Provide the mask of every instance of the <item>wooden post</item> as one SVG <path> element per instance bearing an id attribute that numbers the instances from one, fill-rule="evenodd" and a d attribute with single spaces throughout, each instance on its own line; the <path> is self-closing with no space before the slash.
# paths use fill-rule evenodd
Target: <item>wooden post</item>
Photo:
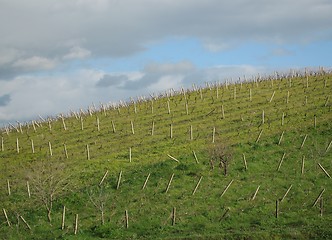
<path id="1" fill-rule="evenodd" d="M 20 152 L 19 145 L 19 141 L 17 137 L 16 140 L 16 149 L 18 154 Z"/>
<path id="2" fill-rule="evenodd" d="M 171 112 L 170 108 L 169 99 L 167 102 L 168 114 L 172 113 Z"/>
<path id="3" fill-rule="evenodd" d="M 90 155 L 89 146 L 87 143 L 86 147 L 87 155 L 87 160 L 90 160 Z"/>
<path id="4" fill-rule="evenodd" d="M 281 126 L 285 125 L 284 124 L 284 119 L 285 115 L 283 111 L 281 121 Z"/>
<path id="5" fill-rule="evenodd" d="M 62 221 L 61 225 L 61 229 L 64 230 L 65 226 L 65 218 L 66 208 L 67 207 L 63 206 Z"/>
<path id="6" fill-rule="evenodd" d="M 150 172 L 148 175 L 149 176 L 147 176 L 142 188 L 142 190 L 144 190 L 146 186 L 150 176 Z"/>
<path id="7" fill-rule="evenodd" d="M 154 113 L 153 100 L 152 98 L 151 100 L 151 114 L 153 114 Z"/>
<path id="8" fill-rule="evenodd" d="M 74 235 L 76 235 L 78 230 L 78 214 L 76 214 L 75 217 L 74 233 Z"/>
<path id="9" fill-rule="evenodd" d="M 236 86 L 234 84 L 234 101 L 236 98 Z"/>
<path id="10" fill-rule="evenodd" d="M 167 155 L 168 157 L 175 161 L 179 163 L 179 160 L 172 156 L 168 154 Z"/>
<path id="11" fill-rule="evenodd" d="M 171 178 L 169 180 L 167 187 L 165 191 L 165 193 L 167 193 L 169 189 L 174 176 L 174 172 L 171 176 Z"/>
<path id="12" fill-rule="evenodd" d="M 131 121 L 131 126 L 132 134 L 134 135 L 135 134 L 133 121 Z"/>
<path id="13" fill-rule="evenodd" d="M 212 141 L 213 144 L 215 141 L 215 134 L 216 130 L 214 126 L 213 128 Z"/>
<path id="14" fill-rule="evenodd" d="M 255 142 L 258 143 L 262 134 L 263 130 L 262 128 Z"/>
<path id="15" fill-rule="evenodd" d="M 265 113 L 263 109 L 262 114 L 262 124 L 266 123 L 265 122 Z"/>
<path id="16" fill-rule="evenodd" d="M 193 191 L 192 195 L 194 195 L 198 188 L 200 184 L 203 177 L 202 175 L 196 185 L 195 189 Z"/>
<path id="17" fill-rule="evenodd" d="M 227 186 L 225 188 L 220 197 L 221 198 L 226 192 L 234 180 L 231 180 Z"/>
<path id="18" fill-rule="evenodd" d="M 31 139 L 31 145 L 32 153 L 35 153 L 35 151 L 33 139 Z"/>
<path id="19" fill-rule="evenodd" d="M 134 113 L 137 114 L 137 110 L 136 103 L 134 100 Z"/>
<path id="20" fill-rule="evenodd" d="M 48 124 L 50 133 L 52 130 L 51 121 L 49 119 Z"/>
<path id="21" fill-rule="evenodd" d="M 221 105 L 222 117 L 222 119 L 225 119 L 224 109 L 223 105 Z"/>
<path id="22" fill-rule="evenodd" d="M 274 97 L 275 93 L 275 91 L 273 91 L 273 93 L 269 101 L 269 103 L 271 103 Z"/>
<path id="23" fill-rule="evenodd" d="M 62 121 L 64 130 L 67 130 L 64 118 L 62 116 Z"/>
<path id="24" fill-rule="evenodd" d="M 9 220 L 5 209 L 3 207 L 3 212 L 6 219 L 6 221 L 9 227 L 11 226 L 11 224 Z"/>
<path id="25" fill-rule="evenodd" d="M 105 179 L 109 171 L 107 170 L 104 175 L 99 184 L 100 187 L 101 185 Z"/>
<path id="26" fill-rule="evenodd" d="M 173 136 L 173 126 L 174 125 L 170 124 L 170 137 L 172 140 Z"/>
<path id="27" fill-rule="evenodd" d="M 315 114 L 314 116 L 314 128 L 318 127 L 317 126 L 317 118 Z"/>
<path id="28" fill-rule="evenodd" d="M 322 196 L 323 192 L 324 194 L 325 189 L 326 188 L 322 189 L 320 193 L 314 202 L 312 206 L 313 207 L 317 204 L 319 200 Z"/>
<path id="29" fill-rule="evenodd" d="M 190 127 L 190 140 L 193 140 L 193 128 L 191 124 Z"/>
<path id="30" fill-rule="evenodd" d="M 154 134 L 155 122 L 153 121 L 152 123 L 151 136 L 155 135 Z"/>
<path id="31" fill-rule="evenodd" d="M 33 121 L 32 120 L 32 124 L 34 131 L 35 133 L 36 131 L 35 122 Z"/>
<path id="32" fill-rule="evenodd" d="M 287 190 L 284 195 L 281 199 L 280 202 L 282 202 L 285 198 L 291 189 L 292 187 L 292 185 L 290 185 L 290 186 Z"/>
<path id="33" fill-rule="evenodd" d="M 217 84 L 216 86 L 216 96 L 217 100 L 219 96 L 219 89 Z"/>
<path id="34" fill-rule="evenodd" d="M 276 202 L 275 215 L 276 218 L 278 218 L 279 212 L 279 201 L 277 198 Z"/>
<path id="35" fill-rule="evenodd" d="M 304 172 L 304 167 L 305 157 L 303 154 L 302 158 L 302 162 L 301 173 L 303 176 Z"/>
<path id="36" fill-rule="evenodd" d="M 9 179 L 7 179 L 7 187 L 9 197 L 11 194 L 11 190 L 10 183 Z"/>
<path id="37" fill-rule="evenodd" d="M 175 224 L 176 216 L 176 207 L 173 207 L 172 214 L 172 226 L 176 225 Z"/>
<path id="38" fill-rule="evenodd" d="M 66 159 L 68 159 L 68 154 L 66 146 L 66 144 L 63 144 L 64 148 L 64 151 Z"/>
<path id="39" fill-rule="evenodd" d="M 118 190 L 120 185 L 122 174 L 122 169 L 119 174 L 118 181 L 117 180 L 117 185 L 116 189 Z"/>
<path id="40" fill-rule="evenodd" d="M 114 121 L 113 120 L 111 121 L 113 133 L 117 132 L 116 131 Z"/>
<path id="41" fill-rule="evenodd" d="M 278 143 L 278 145 L 280 145 L 284 134 L 284 130 L 280 136 Z"/>
<path id="42" fill-rule="evenodd" d="M 260 188 L 260 185 L 259 185 L 256 190 L 251 199 L 253 201 L 255 199 Z"/>
<path id="43" fill-rule="evenodd" d="M 300 149 L 302 149 L 306 140 L 308 135 L 306 134 L 301 145 Z"/>
<path id="44" fill-rule="evenodd" d="M 330 148 L 332 144 L 332 140 L 331 140 L 327 147 L 325 151 L 326 154 Z"/>
<path id="45" fill-rule="evenodd" d="M 49 148 L 49 152 L 50 156 L 53 156 L 52 147 L 50 142 L 48 142 Z"/>
<path id="46" fill-rule="evenodd" d="M 286 154 L 287 153 L 283 153 L 283 155 L 278 165 L 277 171 L 279 171 L 282 163 Z"/>
<path id="47" fill-rule="evenodd" d="M 100 124 L 99 117 L 97 117 L 96 121 L 97 127 L 97 131 L 100 131 Z"/>
<path id="48" fill-rule="evenodd" d="M 248 169 L 247 164 L 246 158 L 244 152 L 243 155 L 243 160 L 245 168 L 246 171 Z"/>
<path id="49" fill-rule="evenodd" d="M 132 160 L 132 149 L 130 146 L 129 151 L 129 161 L 131 164 Z"/>
<path id="50" fill-rule="evenodd" d="M 195 151 L 193 151 L 193 154 L 197 164 L 199 163 L 198 159 L 196 155 Z"/>
<path id="51" fill-rule="evenodd" d="M 84 124 L 82 116 L 80 118 L 81 128 L 82 132 L 84 129 Z"/>
<path id="52" fill-rule="evenodd" d="M 188 103 L 186 101 L 185 105 L 186 111 L 186 115 L 189 115 Z"/>
<path id="53" fill-rule="evenodd" d="M 202 101 L 203 99 L 202 88 L 198 89 L 200 90 L 200 97 Z"/>
<path id="54" fill-rule="evenodd" d="M 324 106 L 325 107 L 327 107 L 329 100 L 329 95 L 326 99 Z"/>
<path id="55" fill-rule="evenodd" d="M 23 216 L 20 215 L 20 217 L 25 224 L 28 228 L 30 231 L 31 229 L 31 228 L 27 222 L 23 217 Z"/>
<path id="56" fill-rule="evenodd" d="M 28 197 L 31 198 L 31 195 L 30 188 L 28 180 L 26 184 L 27 186 Z"/>
<path id="57" fill-rule="evenodd" d="M 129 211 L 125 210 L 125 226 L 127 230 L 129 226 L 129 219 L 128 212 Z"/>
<path id="58" fill-rule="evenodd" d="M 318 164 L 321 169 L 325 174 L 328 178 L 332 178 L 331 177 L 327 171 L 325 169 L 319 162 Z"/>
<path id="59" fill-rule="evenodd" d="M 249 100 L 251 103 L 252 99 L 252 91 L 250 87 L 249 89 Z"/>
<path id="60" fill-rule="evenodd" d="M 290 93 L 291 92 L 287 91 L 286 104 L 290 103 L 289 102 L 289 99 Z"/>

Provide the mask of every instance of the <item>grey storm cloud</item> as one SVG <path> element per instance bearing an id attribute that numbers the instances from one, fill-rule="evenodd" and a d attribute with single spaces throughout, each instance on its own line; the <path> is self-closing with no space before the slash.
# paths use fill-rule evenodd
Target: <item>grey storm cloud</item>
<path id="1" fill-rule="evenodd" d="M 0 107 L 2 107 L 6 106 L 10 103 L 11 99 L 10 95 L 9 94 L 5 94 L 5 95 L 0 96 Z"/>
<path id="2" fill-rule="evenodd" d="M 193 37 L 199 39 L 210 51 L 219 51 L 244 41 L 253 41 L 278 43 L 307 42 L 325 39 L 332 39 L 332 2 L 325 0 L 314 0 L 292 1 L 286 0 L 274 1 L 254 0 L 250 1 L 242 0 L 208 0 L 204 1 L 196 0 L 162 0 L 158 1 L 146 0 L 79 0 L 67 1 L 51 0 L 47 1 L 41 0 L 22 1 L 18 0 L 1 0 L 0 19 L 0 67 L 6 65 L 7 70 L 0 79 L 24 71 L 53 68 L 63 61 L 70 61 L 76 58 L 101 57 L 121 57 L 131 55 L 144 50 L 148 47 L 149 43 L 159 41 L 169 37 Z"/>
<path id="3" fill-rule="evenodd" d="M 107 87 L 120 85 L 120 84 L 125 82 L 129 80 L 127 75 L 112 75 L 106 74 L 97 82 L 96 86 L 99 87 Z"/>

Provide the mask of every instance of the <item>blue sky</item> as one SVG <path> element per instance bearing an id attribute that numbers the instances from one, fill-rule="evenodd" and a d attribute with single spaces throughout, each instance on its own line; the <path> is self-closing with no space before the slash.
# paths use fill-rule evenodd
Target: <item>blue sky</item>
<path id="1" fill-rule="evenodd" d="M 0 127 L 18 121 L 25 122 L 33 119 L 67 113 L 71 110 L 87 109 L 90 105 L 111 104 L 123 100 L 165 91 L 171 88 L 190 87 L 194 84 L 203 86 L 207 81 L 217 81 L 271 74 L 275 71 L 287 72 L 291 69 L 316 69 L 321 66 L 331 70 L 332 36 L 332 2 L 328 0 L 281 0 L 277 1 L 255 0 L 129 0 L 32 0 L 28 1 L 12 0 L 0 0 Z"/>

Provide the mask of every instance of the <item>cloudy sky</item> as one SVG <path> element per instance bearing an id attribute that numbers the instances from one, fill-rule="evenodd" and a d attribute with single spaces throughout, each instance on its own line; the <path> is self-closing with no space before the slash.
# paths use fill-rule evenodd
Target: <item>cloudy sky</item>
<path id="1" fill-rule="evenodd" d="M 73 110 L 85 109 L 93 104 L 108 103 L 160 92 L 172 88 L 190 87 L 194 83 L 199 86 L 209 81 L 222 81 L 226 79 L 272 73 L 274 71 L 287 71 L 291 68 L 315 67 L 323 66 L 329 69 L 332 65 L 332 1 L 328 0 L 230 0 L 28 0 L 0 0 L 0 127 L 9 122 L 26 121 L 43 116 L 53 116 Z"/>

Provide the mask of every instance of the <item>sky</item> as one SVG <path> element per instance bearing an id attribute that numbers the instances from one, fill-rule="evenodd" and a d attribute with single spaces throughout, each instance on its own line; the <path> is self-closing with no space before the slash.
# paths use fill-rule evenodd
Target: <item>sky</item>
<path id="1" fill-rule="evenodd" d="M 290 69 L 302 69 L 306 67 L 316 69 L 321 66 L 330 69 L 332 65 L 332 0 L 326 0 L 204 0 L 0 0 L 0 127 L 11 123 L 31 121 L 43 117 L 55 116 L 102 104 L 110 104 L 160 93 L 170 89 L 190 88 L 194 84 L 202 87 L 207 82 L 221 82 L 240 78 L 271 74 L 275 71 L 288 73 Z"/>

